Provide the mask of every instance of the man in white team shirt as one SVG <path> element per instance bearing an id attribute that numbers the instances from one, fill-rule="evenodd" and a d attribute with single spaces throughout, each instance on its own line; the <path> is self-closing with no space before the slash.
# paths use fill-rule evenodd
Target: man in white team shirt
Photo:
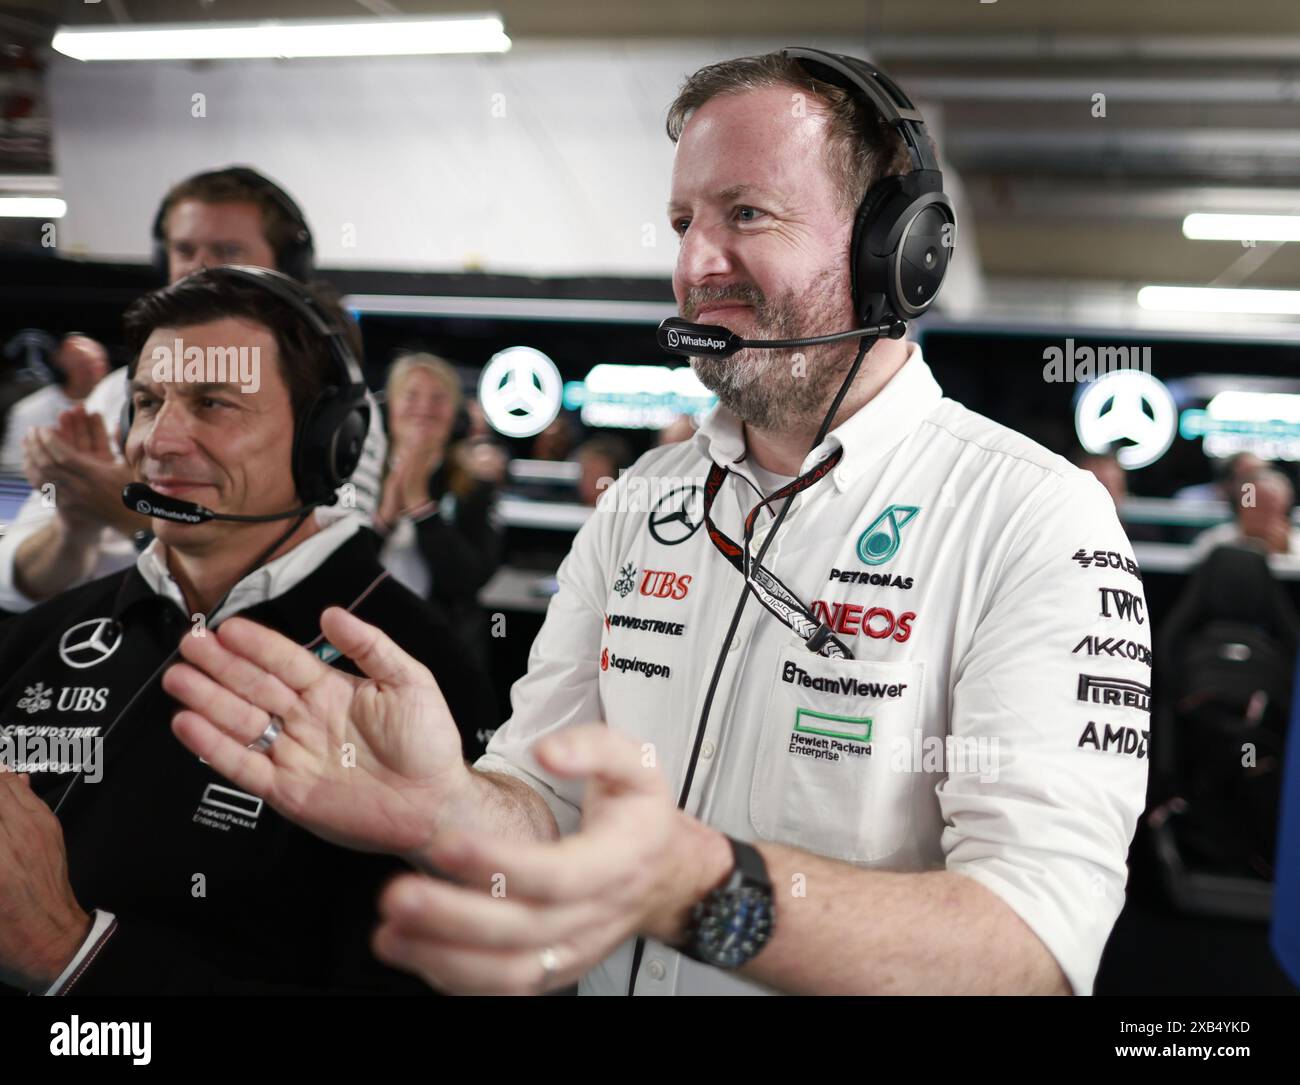
<path id="1" fill-rule="evenodd" d="M 137 558 L 132 535 L 149 528 L 149 520 L 121 505 L 121 487 L 133 480 L 113 439 L 127 392 L 124 368 L 105 375 L 79 405 L 62 413 L 55 425 L 35 427 L 22 442 L 23 470 L 34 490 L 0 539 L 0 611 L 23 612 L 64 590 L 130 566 Z M 160 262 L 170 283 L 204 267 L 231 263 L 273 268 L 301 277 L 311 268 L 312 241 L 302 213 L 282 189 L 246 166 L 199 173 L 174 185 L 162 201 L 155 224 Z M 352 508 L 373 512 L 386 446 L 381 417 L 372 401 L 372 424 L 361 463 L 352 479 Z M 322 525 L 350 511 L 341 504 L 316 510 Z"/>
<path id="2" fill-rule="evenodd" d="M 21 474 L 23 467 L 22 441 L 25 435 L 37 427 L 56 424 L 61 413 L 75 406 L 86 398 L 109 370 L 107 353 L 100 343 L 80 333 L 70 333 L 63 338 L 53 360 L 54 367 L 61 375 L 60 379 L 41 388 L 15 403 L 7 415 L 3 445 L 0 449 L 0 473 Z"/>
<path id="3" fill-rule="evenodd" d="M 233 781 L 330 840 L 399 853 L 448 877 L 403 876 L 382 898 L 376 953 L 447 990 L 529 992 L 579 981 L 581 993 L 1087 993 L 1124 898 L 1127 848 L 1145 799 L 1150 654 L 1141 579 L 1107 493 L 1092 477 L 1024 438 L 944 398 L 915 344 L 880 339 L 871 349 L 822 446 L 809 448 L 857 349 L 851 342 L 693 363 L 722 401 L 691 440 L 649 452 L 608 492 L 575 540 L 506 723 L 472 769 L 449 756 L 453 731 L 427 675 L 375 629 L 328 610 L 322 630 L 375 681 L 354 686 L 271 632 L 233 619 L 214 638 L 188 639 L 164 686 L 187 707 L 172 723 L 178 737 Z M 682 241 L 673 282 L 683 316 L 759 339 L 804 337 L 854 326 L 846 256 L 856 201 L 881 174 L 906 169 L 906 156 L 840 93 L 774 54 L 715 65 L 692 76 L 668 115 L 677 143 L 669 214 Z M 734 540 L 758 498 L 838 453 L 838 465 L 798 494 L 764 561 L 853 655 L 828 659 L 753 601 L 727 636 L 742 576 L 720 553 L 691 498 L 715 464 L 730 471 L 716 488 L 712 522 Z M 412 745 L 409 722 L 442 716 L 441 740 Z M 717 656 L 726 658 L 702 734 L 698 724 Z M 266 754 L 247 749 L 275 718 L 284 730 Z M 766 539 L 773 517 L 758 515 L 750 553 Z M 353 768 L 339 767 L 341 742 L 361 751 Z M 675 808 L 696 751 L 683 811 Z"/>

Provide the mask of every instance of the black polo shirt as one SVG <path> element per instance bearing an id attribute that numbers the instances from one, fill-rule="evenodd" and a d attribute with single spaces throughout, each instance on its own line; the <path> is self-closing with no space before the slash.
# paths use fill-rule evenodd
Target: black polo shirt
<path id="1" fill-rule="evenodd" d="M 161 687 L 161 676 L 178 644 L 195 626 L 175 602 L 154 592 L 135 567 L 77 588 L 0 625 L 0 734 L 25 746 L 34 790 L 59 814 L 66 842 L 71 883 L 81 907 L 114 913 L 118 926 L 70 988 L 77 993 L 395 992 L 428 990 L 414 978 L 379 965 L 369 950 L 377 893 L 404 864 L 390 857 L 364 854 L 330 845 L 279 816 L 265 803 L 238 790 L 179 743 L 169 729 L 178 705 Z M 440 614 L 386 575 L 365 538 L 353 534 L 292 588 L 241 613 L 309 647 L 333 665 L 359 673 L 320 636 L 319 616 L 326 607 L 339 604 L 381 629 L 434 673 L 462 734 L 465 757 L 474 761 L 499 719 L 489 683 Z M 79 741 L 103 738 L 101 759 L 95 784 L 57 761 Z M 45 762 L 37 738 L 50 745 Z"/>

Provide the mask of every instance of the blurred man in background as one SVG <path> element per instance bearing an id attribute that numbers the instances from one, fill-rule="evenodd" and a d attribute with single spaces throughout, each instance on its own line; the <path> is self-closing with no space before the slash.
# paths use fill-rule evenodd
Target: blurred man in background
<path id="1" fill-rule="evenodd" d="M 1198 562 L 1220 545 L 1248 545 L 1263 550 L 1275 566 L 1280 563 L 1288 567 L 1300 567 L 1300 528 L 1291 520 L 1296 498 L 1294 488 L 1286 475 L 1274 469 L 1263 467 L 1242 481 L 1234 502 L 1234 519 L 1209 529 L 1197 537 L 1193 544 L 1193 558 Z"/>
<path id="2" fill-rule="evenodd" d="M 625 443 L 614 437 L 597 437 L 584 442 L 575 452 L 573 458 L 580 466 L 578 485 L 578 497 L 582 504 L 594 507 L 606 489 L 618 479 L 620 470 L 629 464 L 632 458 Z"/>
<path id="3" fill-rule="evenodd" d="M 35 428 L 56 426 L 60 415 L 85 400 L 109 371 L 108 356 L 103 345 L 85 335 L 70 333 L 61 342 L 53 360 L 54 367 L 61 376 L 60 380 L 36 391 L 14 404 L 8 415 L 3 448 L 0 452 L 0 473 L 21 474 L 23 470 L 23 439 Z"/>

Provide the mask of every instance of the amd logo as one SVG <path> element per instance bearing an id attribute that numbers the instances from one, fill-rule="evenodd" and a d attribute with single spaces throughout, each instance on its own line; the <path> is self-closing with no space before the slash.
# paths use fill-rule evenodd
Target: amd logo
<path id="1" fill-rule="evenodd" d="M 1077 744 L 1079 748 L 1089 746 L 1100 751 L 1131 756 L 1141 759 L 1146 758 L 1149 731 L 1136 729 L 1129 727 L 1114 727 L 1105 723 L 1103 736 L 1099 737 L 1096 723 L 1089 720 Z"/>

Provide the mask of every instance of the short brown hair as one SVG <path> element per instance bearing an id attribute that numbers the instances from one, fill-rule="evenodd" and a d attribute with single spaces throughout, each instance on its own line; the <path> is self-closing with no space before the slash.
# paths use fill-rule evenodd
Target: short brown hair
<path id="1" fill-rule="evenodd" d="M 913 167 L 904 139 L 859 95 L 811 76 L 797 61 L 775 52 L 720 62 L 701 68 L 688 78 L 668 110 L 666 126 L 669 138 L 676 143 L 692 114 L 716 95 L 750 91 L 784 84 L 818 99 L 828 114 L 826 162 L 840 195 L 843 208 L 851 214 L 868 190 L 881 178 L 908 172 Z"/>
<path id="2" fill-rule="evenodd" d="M 166 240 L 167 218 L 173 208 L 183 200 L 191 199 L 210 204 L 233 203 L 252 203 L 260 209 L 263 236 L 278 259 L 291 243 L 298 239 L 302 230 L 302 224 L 291 219 L 283 206 L 265 187 L 251 183 L 234 170 L 216 170 L 195 175 L 176 184 L 165 195 L 158 213 L 158 226 L 162 239 Z"/>
<path id="3" fill-rule="evenodd" d="M 295 425 L 329 385 L 339 381 L 327 342 L 292 308 L 265 288 L 221 275 L 220 268 L 203 269 L 138 299 L 125 311 L 124 324 L 129 355 L 128 374 L 134 376 L 139 355 L 150 335 L 160 327 L 185 328 L 228 317 L 242 318 L 266 327 L 275 337 L 281 374 L 289 390 Z M 323 317 L 334 326 L 342 328 L 358 362 L 362 365 L 361 340 L 355 324 L 347 317 L 329 288 L 318 283 L 303 288 L 313 296 Z"/>

